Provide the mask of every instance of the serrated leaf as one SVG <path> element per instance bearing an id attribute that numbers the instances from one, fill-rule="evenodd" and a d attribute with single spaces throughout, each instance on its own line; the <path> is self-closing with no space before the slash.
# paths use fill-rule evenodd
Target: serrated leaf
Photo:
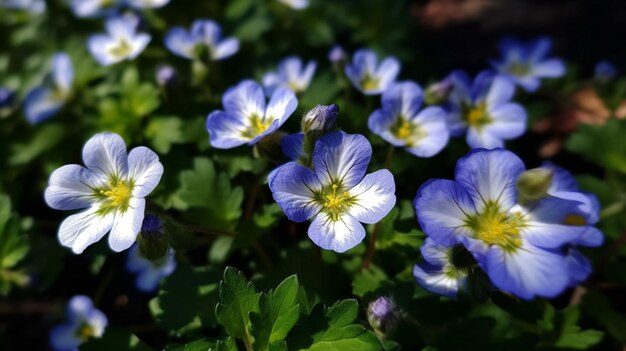
<path id="1" fill-rule="evenodd" d="M 224 272 L 223 280 L 220 282 L 219 295 L 220 299 L 215 309 L 215 313 L 217 320 L 226 330 L 231 337 L 242 339 L 247 345 L 251 345 L 252 341 L 248 330 L 250 322 L 249 316 L 250 312 L 259 312 L 259 300 L 260 294 L 258 294 L 252 282 L 248 282 L 244 275 L 236 269 L 228 266 Z"/>
<path id="2" fill-rule="evenodd" d="M 209 351 L 214 351 L 212 350 L 219 351 L 238 351 L 237 345 L 233 339 L 229 337 L 228 339 L 222 340 L 217 341 L 216 345 L 214 349 L 209 349 Z"/>
<path id="3" fill-rule="evenodd" d="M 293 328 L 297 321 L 300 313 L 300 309 L 298 303 L 298 296 L 299 286 L 297 276 L 293 275 L 284 280 L 275 290 L 262 295 L 259 301 L 259 313 L 254 312 L 250 314 L 251 326 L 251 333 L 255 340 L 253 346 L 253 350 L 258 351 L 269 350 L 269 344 L 276 344 L 273 348 L 279 348 L 278 343 L 286 338 L 289 331 Z"/>
<path id="4" fill-rule="evenodd" d="M 160 118 L 151 118 L 145 130 L 146 137 L 150 139 L 153 147 L 154 147 L 158 153 L 166 154 L 170 151 L 172 144 L 181 143 L 185 141 L 182 131 L 182 123 L 180 119 L 176 117 L 162 117 Z"/>
<path id="5" fill-rule="evenodd" d="M 369 268 L 358 273 L 355 277 L 352 284 L 353 290 L 353 294 L 357 296 L 362 297 L 367 293 L 375 290 L 381 286 L 384 282 L 388 281 L 388 278 L 384 271 L 372 264 Z"/>
<path id="6" fill-rule="evenodd" d="M 558 313 L 554 324 L 558 337 L 554 345 L 560 348 L 578 349 L 585 350 L 601 341 L 605 333 L 594 330 L 583 330 L 577 325 L 580 313 L 578 307 L 570 307 Z"/>

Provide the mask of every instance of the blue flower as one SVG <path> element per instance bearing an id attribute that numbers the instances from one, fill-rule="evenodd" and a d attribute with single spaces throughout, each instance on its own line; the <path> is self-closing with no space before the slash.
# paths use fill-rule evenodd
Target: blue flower
<path id="1" fill-rule="evenodd" d="M 301 10 L 307 8 L 309 5 L 309 0 L 277 0 L 280 2 L 293 9 L 297 10 Z"/>
<path id="2" fill-rule="evenodd" d="M 99 133 L 88 140 L 83 149 L 83 158 L 86 168 L 76 164 L 62 166 L 51 174 L 48 186 L 45 191 L 45 201 L 50 207 L 60 210 L 71 210 L 86 209 L 81 212 L 70 216 L 61 223 L 58 234 L 60 243 L 64 246 L 72 248 L 74 253 L 79 254 L 88 246 L 98 241 L 110 230 L 109 245 L 116 252 L 128 249 L 134 242 L 141 228 L 144 215 L 145 201 L 144 197 L 151 193 L 158 184 L 163 172 L 163 167 L 155 153 L 146 147 L 136 147 L 128 153 L 124 141 L 119 135 L 112 133 Z"/>
<path id="3" fill-rule="evenodd" d="M 607 61 L 600 61 L 595 65 L 594 72 L 594 79 L 601 81 L 608 81 L 614 78 L 617 74 L 617 69 L 611 62 Z"/>
<path id="4" fill-rule="evenodd" d="M 285 88 L 279 88 L 274 92 L 266 106 L 266 99 L 261 86 L 254 81 L 246 80 L 227 90 L 223 97 L 224 111 L 214 111 L 207 118 L 206 126 L 210 136 L 210 143 L 214 148 L 227 149 L 246 144 L 253 145 L 268 135 L 276 131 L 289 117 L 296 109 L 298 102 L 293 92 Z"/>
<path id="5" fill-rule="evenodd" d="M 168 31 L 164 40 L 166 47 L 173 53 L 178 56 L 189 59 L 201 59 L 205 53 L 212 60 L 218 61 L 231 56 L 239 50 L 239 40 L 235 38 L 222 38 L 221 28 L 215 21 L 202 19 L 194 21 L 190 32 L 181 27 L 175 27 Z"/>
<path id="6" fill-rule="evenodd" d="M 385 58 L 379 65 L 377 62 L 377 56 L 372 50 L 362 49 L 355 53 L 352 62 L 346 66 L 345 73 L 356 89 L 367 95 L 375 95 L 383 93 L 391 84 L 395 82 L 400 70 L 400 63 L 396 58 L 392 57 Z"/>
<path id="7" fill-rule="evenodd" d="M 176 262 L 173 249 L 170 249 L 165 256 L 155 261 L 150 260 L 141 256 L 137 245 L 134 245 L 129 251 L 126 265 L 129 271 L 137 274 L 135 282 L 137 288 L 141 291 L 148 293 L 155 291 L 161 279 L 167 277 L 173 273 L 176 268 Z"/>
<path id="8" fill-rule="evenodd" d="M 0 109 L 7 108 L 5 107 L 10 107 L 13 102 L 13 100 L 15 96 L 15 92 L 12 90 L 8 88 L 2 87 L 0 87 Z"/>
<path id="9" fill-rule="evenodd" d="M 263 80 L 263 85 L 267 88 L 269 93 L 279 87 L 284 87 L 289 89 L 296 93 L 304 92 L 309 86 L 316 69 L 317 65 L 315 61 L 311 61 L 305 66 L 299 57 L 292 56 L 287 58 L 280 62 L 277 72 L 271 72 L 264 75 Z"/>
<path id="10" fill-rule="evenodd" d="M 166 5 L 171 1 L 169 0 L 126 0 L 126 3 L 131 7 L 140 9 L 153 8 L 160 8 Z"/>
<path id="11" fill-rule="evenodd" d="M 394 146 L 405 147 L 408 152 L 420 157 L 430 157 L 441 151 L 448 142 L 449 136 L 445 111 L 439 107 L 428 107 L 422 110 L 423 96 L 422 89 L 414 82 L 402 82 L 394 85 L 382 94 L 382 108 L 375 111 L 370 115 L 368 123 L 370 130 L 381 137 Z"/>
<path id="12" fill-rule="evenodd" d="M 71 7 L 73 12 L 76 17 L 83 18 L 88 18 L 103 17 L 115 14 L 120 8 L 124 0 L 71 0 Z"/>
<path id="13" fill-rule="evenodd" d="M 132 60 L 142 53 L 150 41 L 151 35 L 144 33 L 137 33 L 137 28 L 139 24 L 139 18 L 133 15 L 114 17 L 107 20 L 106 25 L 107 34 L 98 34 L 90 36 L 88 40 L 88 50 L 100 65 L 107 66 L 126 60 Z"/>
<path id="14" fill-rule="evenodd" d="M 106 316 L 99 310 L 94 307 L 93 303 L 89 297 L 81 295 L 75 295 L 68 303 L 66 313 L 67 323 L 56 326 L 51 332 L 50 337 L 50 342 L 53 349 L 57 351 L 72 351 L 77 350 L 79 345 L 91 338 L 101 338 L 108 323 Z"/>
<path id="15" fill-rule="evenodd" d="M 448 120 L 451 136 L 459 136 L 465 133 L 467 142 L 471 148 L 499 148 L 504 146 L 504 140 L 514 139 L 520 136 L 525 132 L 527 115 L 523 107 L 511 101 L 515 91 L 514 85 L 508 78 L 486 71 L 479 74 L 472 83 L 467 75 L 460 71 L 456 71 L 450 74 L 449 78 L 453 86 L 449 96 L 448 113 Z"/>
<path id="16" fill-rule="evenodd" d="M 551 196 L 545 197 L 527 206 L 517 204 L 518 195 L 515 183 L 524 170 L 523 162 L 514 154 L 502 149 L 491 150 L 477 149 L 458 161 L 455 172 L 456 181 L 437 179 L 430 180 L 420 188 L 414 202 L 419 223 L 426 234 L 441 245 L 450 246 L 461 243 L 471 253 L 496 287 L 525 299 L 529 299 L 535 296 L 554 297 L 561 293 L 570 283 L 570 271 L 563 247 L 582 239 L 589 231 L 590 226 L 585 223 L 571 223 L 569 219 L 585 215 L 580 206 L 582 202 Z"/>
<path id="17" fill-rule="evenodd" d="M 308 235 L 314 243 L 324 249 L 345 252 L 360 243 L 365 236 L 365 230 L 359 222 L 371 224 L 380 221 L 396 205 L 395 186 L 392 174 L 385 169 L 366 175 L 367 168 L 373 151 L 366 138 L 360 135 L 349 135 L 342 132 L 332 132 L 321 137 L 316 143 L 312 158 L 313 170 L 291 161 L 273 171 L 268 180 L 269 186 L 275 200 L 290 220 L 297 222 L 302 222 L 313 219 L 308 231 Z"/>
<path id="18" fill-rule="evenodd" d="M 287 158 L 293 161 L 297 161 L 301 159 L 305 154 L 303 146 L 304 140 L 304 135 L 303 131 L 298 133 L 292 134 L 285 136 L 281 139 L 281 148 L 283 152 Z"/>
<path id="19" fill-rule="evenodd" d="M 50 75 L 49 84 L 35 88 L 28 93 L 24 102 L 24 107 L 26 119 L 32 124 L 36 124 L 48 119 L 58 112 L 64 105 L 70 96 L 72 84 L 74 79 L 74 73 L 72 63 L 70 57 L 64 53 L 58 53 L 53 56 L 52 63 L 52 69 Z"/>
<path id="20" fill-rule="evenodd" d="M 547 58 L 552 45 L 551 39 L 542 37 L 525 43 L 511 38 L 503 39 L 500 45 L 500 52 L 503 57 L 499 60 L 491 60 L 492 67 L 500 73 L 509 77 L 518 85 L 528 92 L 533 92 L 539 89 L 541 78 L 556 78 L 564 75 L 566 70 L 565 65 L 562 60 L 554 58 Z"/>
<path id="21" fill-rule="evenodd" d="M 44 0 L 5 0 L 0 3 L 0 7 L 3 7 L 11 9 L 21 10 L 25 10 L 33 14 L 43 14 L 46 10 L 46 4 Z"/>
<path id="22" fill-rule="evenodd" d="M 467 279 L 468 274 L 467 270 L 459 269 L 453 264 L 452 260 L 453 248 L 439 244 L 431 238 L 427 238 L 420 249 L 424 261 L 414 266 L 413 273 L 417 283 L 425 289 L 433 293 L 446 296 L 451 298 L 455 298 L 460 290 L 466 289 Z"/>

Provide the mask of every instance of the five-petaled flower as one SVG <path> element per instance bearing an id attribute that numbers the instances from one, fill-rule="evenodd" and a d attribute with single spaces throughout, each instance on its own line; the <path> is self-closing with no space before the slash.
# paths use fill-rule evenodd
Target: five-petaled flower
<path id="1" fill-rule="evenodd" d="M 314 243 L 324 249 L 345 252 L 360 243 L 365 236 L 365 230 L 359 222 L 372 224 L 380 221 L 395 205 L 395 184 L 392 174 L 385 169 L 366 175 L 367 168 L 373 151 L 366 138 L 360 135 L 349 135 L 342 132 L 332 132 L 320 138 L 315 145 L 312 160 L 313 170 L 295 162 L 290 162 L 280 167 L 271 173 L 268 182 L 275 200 L 290 220 L 300 222 L 313 219 L 308 231 L 308 235 Z"/>
<path id="2" fill-rule="evenodd" d="M 426 238 L 420 249 L 423 258 L 422 262 L 414 266 L 413 273 L 417 283 L 425 289 L 433 293 L 446 296 L 452 298 L 456 297 L 459 291 L 466 289 L 468 273 L 468 267 L 456 267 L 452 260 L 455 248 L 439 244 L 431 238 Z"/>
<path id="3" fill-rule="evenodd" d="M 83 160 L 86 167 L 74 164 L 64 166 L 54 171 L 50 177 L 49 184 L 45 191 L 45 200 L 50 207 L 60 210 L 69 210 L 86 209 L 81 212 L 70 216 L 62 222 L 58 234 L 61 245 L 72 248 L 74 253 L 82 253 L 86 247 L 98 241 L 110 230 L 109 245 L 116 252 L 128 249 L 134 243 L 141 228 L 144 215 L 145 201 L 144 197 L 151 193 L 158 184 L 163 172 L 163 167 L 155 153 L 146 147 L 136 147 L 128 153 L 124 141 L 119 135 L 112 133 L 99 133 L 88 140 L 83 149 Z"/>
<path id="4" fill-rule="evenodd" d="M 50 337 L 50 342 L 53 349 L 57 351 L 72 351 L 77 350 L 79 345 L 91 338 L 101 338 L 108 323 L 106 316 L 99 310 L 94 307 L 92 301 L 89 297 L 81 295 L 75 295 L 68 303 L 66 313 L 67 323 L 56 326 L 51 332 Z"/>
<path id="5" fill-rule="evenodd" d="M 148 293 L 155 291 L 161 279 L 167 277 L 173 273 L 176 268 L 175 252 L 171 249 L 162 257 L 156 260 L 150 260 L 140 255 L 139 247 L 135 244 L 129 251 L 126 264 L 127 268 L 130 272 L 136 273 L 136 277 L 135 284 L 138 290 Z"/>
<path id="6" fill-rule="evenodd" d="M 52 117 L 63 107 L 70 96 L 72 86 L 74 78 L 74 71 L 70 57 L 64 53 L 58 53 L 53 56 L 52 63 L 52 68 L 49 81 L 50 83 L 33 89 L 27 95 L 24 104 L 24 112 L 27 120 L 32 124 L 40 123 Z"/>
<path id="7" fill-rule="evenodd" d="M 133 15 L 126 15 L 111 18 L 106 21 L 106 34 L 96 34 L 89 37 L 88 42 L 88 48 L 93 57 L 103 66 L 111 65 L 126 60 L 132 60 L 142 53 L 152 38 L 148 33 L 137 33 L 137 29 L 139 24 L 139 18 Z"/>
<path id="8" fill-rule="evenodd" d="M 293 92 L 285 88 L 279 88 L 275 90 L 267 104 L 263 89 L 259 84 L 253 81 L 246 80 L 231 88 L 223 95 L 223 101 L 224 111 L 214 111 L 207 118 L 206 127 L 210 135 L 210 143 L 214 148 L 227 149 L 246 144 L 252 145 L 274 132 L 283 124 L 296 109 L 298 102 Z"/>
<path id="9" fill-rule="evenodd" d="M 289 89 L 296 93 L 304 92 L 310 84 L 317 65 L 315 61 L 310 61 L 304 66 L 302 60 L 298 57 L 293 56 L 285 59 L 279 63 L 277 72 L 271 72 L 264 75 L 263 80 L 263 84 L 271 94 L 277 87 L 284 87 Z"/>
<path id="10" fill-rule="evenodd" d="M 444 110 L 439 107 L 428 107 L 420 111 L 423 101 L 423 94 L 421 88 L 414 82 L 402 82 L 394 85 L 382 94 L 382 108 L 375 111 L 369 116 L 368 126 L 372 131 L 394 146 L 405 147 L 408 152 L 420 157 L 430 157 L 441 151 L 448 142 L 449 134 Z"/>
<path id="11" fill-rule="evenodd" d="M 525 43 L 511 38 L 503 39 L 500 45 L 500 52 L 503 57 L 499 60 L 491 60 L 492 67 L 500 73 L 509 77 L 518 85 L 528 92 L 534 92 L 539 88 L 542 78 L 556 78 L 565 74 L 565 65 L 562 60 L 554 58 L 547 58 L 552 45 L 551 40 L 543 37 Z"/>
<path id="12" fill-rule="evenodd" d="M 458 161 L 455 173 L 456 181 L 437 179 L 430 180 L 420 188 L 414 202 L 419 223 L 426 234 L 441 245 L 448 246 L 462 244 L 474 257 L 496 287 L 528 300 L 535 296 L 554 297 L 561 293 L 571 282 L 569 267 L 563 248 L 568 247 L 593 231 L 589 224 L 575 219 L 587 216 L 580 201 L 563 197 L 547 196 L 528 204 L 519 205 L 516 181 L 525 169 L 523 163 L 515 154 L 501 149 L 491 150 L 477 149 Z"/>
<path id="13" fill-rule="evenodd" d="M 175 27 L 168 31 L 165 37 L 165 46 L 173 53 L 178 56 L 189 59 L 201 60 L 207 57 L 211 60 L 218 61 L 231 56 L 239 50 L 239 40 L 235 38 L 222 38 L 222 34 L 220 26 L 215 21 L 202 19 L 194 21 L 190 31 L 180 27 Z"/>
<path id="14" fill-rule="evenodd" d="M 503 147 L 504 141 L 522 136 L 526 129 L 526 112 L 521 105 L 511 102 L 515 89 L 513 83 L 506 77 L 487 71 L 481 72 L 472 83 L 466 74 L 457 70 L 450 74 L 449 78 L 453 86 L 449 96 L 448 111 L 448 122 L 451 136 L 460 136 L 466 133 L 466 140 L 471 148 L 485 148 L 490 149 Z"/>
<path id="15" fill-rule="evenodd" d="M 400 70 L 400 63 L 395 57 L 387 57 L 378 65 L 376 52 L 366 49 L 361 49 L 355 53 L 352 62 L 345 67 L 345 73 L 356 89 L 367 95 L 375 95 L 383 93 L 391 84 L 395 82 Z"/>

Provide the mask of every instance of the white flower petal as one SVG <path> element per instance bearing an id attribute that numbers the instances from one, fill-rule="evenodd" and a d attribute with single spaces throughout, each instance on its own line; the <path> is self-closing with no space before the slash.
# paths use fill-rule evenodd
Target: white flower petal
<path id="1" fill-rule="evenodd" d="M 112 227 L 114 215 L 111 213 L 104 215 L 96 213 L 100 208 L 97 204 L 88 209 L 75 215 L 71 215 L 62 222 L 58 234 L 60 243 L 64 246 L 72 248 L 73 252 L 77 254 L 81 253 L 90 245 L 100 240 Z"/>
<path id="2" fill-rule="evenodd" d="M 128 164 L 126 146 L 123 139 L 118 135 L 114 133 L 99 133 L 88 140 L 83 149 L 83 160 L 86 166 L 95 173 L 102 176 L 103 175 L 109 178 L 113 176 L 124 178 L 128 173 Z"/>
<path id="3" fill-rule="evenodd" d="M 141 146 L 131 150 L 128 156 L 129 174 L 129 178 L 135 183 L 132 192 L 133 197 L 137 197 L 141 198 L 146 196 L 151 193 L 158 184 L 164 171 L 163 166 L 159 161 L 158 155 L 154 152 L 146 147 Z"/>
<path id="4" fill-rule="evenodd" d="M 130 200 L 128 209 L 124 212 L 117 212 L 115 218 L 108 241 L 112 250 L 119 252 L 127 249 L 135 243 L 137 236 L 140 232 L 145 212 L 145 199 L 132 197 Z"/>
<path id="5" fill-rule="evenodd" d="M 47 204 L 54 209 L 63 210 L 72 210 L 86 208 L 94 204 L 96 200 L 94 197 L 95 189 L 102 185 L 102 179 L 97 177 L 95 173 L 88 169 L 79 165 L 66 165 L 54 171 L 50 177 L 49 184 L 45 191 L 44 197 Z"/>
<path id="6" fill-rule="evenodd" d="M 356 197 L 356 202 L 349 210 L 349 214 L 361 222 L 371 224 L 376 223 L 386 216 L 396 203 L 395 190 L 395 185 L 393 176 L 386 168 L 370 174 L 366 175 L 361 182 L 349 191 L 351 196 Z"/>
<path id="7" fill-rule="evenodd" d="M 325 213 L 319 213 L 315 218 L 309 227 L 308 234 L 309 238 L 317 245 L 324 249 L 331 250 L 341 253 L 346 251 L 358 245 L 365 238 L 365 231 L 363 227 L 356 218 L 348 214 L 344 214 L 335 220 L 333 220 Z"/>

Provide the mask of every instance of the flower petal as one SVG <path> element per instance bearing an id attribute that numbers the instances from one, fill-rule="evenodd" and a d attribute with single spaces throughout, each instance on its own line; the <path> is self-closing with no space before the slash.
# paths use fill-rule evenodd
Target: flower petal
<path id="1" fill-rule="evenodd" d="M 359 221 L 365 223 L 371 224 L 376 223 L 384 218 L 394 206 L 396 202 L 395 189 L 395 184 L 393 176 L 388 170 L 383 169 L 370 174 L 366 175 L 361 182 L 348 191 L 355 198 L 355 202 L 349 210 L 348 213 Z"/>
<path id="2" fill-rule="evenodd" d="M 396 79 L 400 71 L 401 66 L 399 61 L 394 57 L 386 57 L 380 64 L 375 73 L 375 75 L 379 80 L 379 89 L 378 93 L 382 92 L 388 88 Z"/>
<path id="3" fill-rule="evenodd" d="M 111 54 L 111 49 L 117 45 L 117 42 L 109 36 L 101 34 L 94 34 L 89 37 L 87 43 L 88 49 L 91 54 L 94 58 L 100 65 L 107 66 L 122 61 L 124 57 L 116 56 Z"/>
<path id="4" fill-rule="evenodd" d="M 395 115 L 389 111 L 385 109 L 380 109 L 373 111 L 368 120 L 368 126 L 371 131 L 379 136 L 389 143 L 395 146 L 402 146 L 406 145 L 406 141 L 399 139 L 391 132 L 391 128 L 396 119 Z"/>
<path id="5" fill-rule="evenodd" d="M 145 199 L 132 197 L 130 200 L 128 209 L 124 212 L 117 212 L 115 215 L 115 219 L 108 240 L 110 248 L 114 251 L 119 252 L 127 249 L 134 244 L 139 233 L 142 225 L 145 212 Z"/>
<path id="6" fill-rule="evenodd" d="M 485 128 L 480 128 L 470 127 L 467 131 L 466 140 L 469 146 L 473 149 L 495 149 L 504 147 L 504 141 L 496 135 L 492 134 Z"/>
<path id="7" fill-rule="evenodd" d="M 416 116 L 412 119 L 412 123 L 416 124 L 420 130 L 425 135 L 419 137 L 412 146 L 407 148 L 407 151 L 419 157 L 431 157 L 440 152 L 447 144 L 449 140 L 449 133 L 444 110 L 438 107 L 428 107 L 423 110 Z"/>
<path id="8" fill-rule="evenodd" d="M 86 166 L 98 176 L 103 176 L 109 179 L 113 177 L 124 178 L 128 175 L 128 157 L 125 142 L 118 134 L 106 132 L 95 135 L 87 141 L 83 148 L 82 157 Z"/>
<path id="9" fill-rule="evenodd" d="M 129 173 L 129 177 L 134 183 L 134 187 L 132 191 L 132 197 L 144 197 L 151 193 L 158 184 L 164 171 L 163 166 L 159 161 L 158 155 L 154 152 L 146 147 L 141 146 L 131 150 L 128 156 Z"/>
<path id="10" fill-rule="evenodd" d="M 564 75 L 566 71 L 566 67 L 562 60 L 558 59 L 551 59 L 536 64 L 532 69 L 532 73 L 537 77 L 554 78 L 560 77 Z"/>
<path id="11" fill-rule="evenodd" d="M 62 91 L 66 92 L 70 91 L 74 77 L 74 73 L 72 63 L 70 58 L 67 54 L 63 53 L 58 53 L 53 56 L 52 70 L 52 74 L 56 87 L 60 88 Z"/>
<path id="12" fill-rule="evenodd" d="M 99 178 L 90 170 L 79 165 L 66 165 L 56 170 L 51 174 L 48 186 L 45 191 L 44 196 L 46 203 L 51 207 L 58 210 L 75 210 L 89 207 L 97 201 L 94 197 L 95 189 L 102 185 L 103 179 Z"/>
<path id="13" fill-rule="evenodd" d="M 467 192 L 454 181 L 439 179 L 432 179 L 421 186 L 413 202 L 416 212 L 418 221 L 423 231 L 430 237 L 439 243 L 448 246 L 458 243 L 458 237 L 470 234 L 465 224 L 465 220 L 476 212 L 472 200 Z"/>
<path id="14" fill-rule="evenodd" d="M 570 248 L 567 252 L 566 259 L 570 279 L 569 286 L 574 286 L 584 281 L 588 278 L 592 271 L 592 267 L 590 261 L 578 250 L 574 248 Z"/>
<path id="15" fill-rule="evenodd" d="M 98 214 L 99 207 L 97 204 L 84 211 L 67 217 L 61 224 L 59 229 L 58 236 L 60 243 L 64 246 L 71 248 L 75 254 L 80 254 L 90 245 L 100 240 L 105 234 L 111 230 L 114 217 L 112 213 L 104 214 Z"/>
<path id="16" fill-rule="evenodd" d="M 349 135 L 342 132 L 333 132 L 325 135 L 317 141 L 313 154 L 313 165 L 318 178 L 325 186 L 333 183 L 340 184 L 348 190 L 360 182 L 364 177 L 372 155 L 372 149 L 370 144 L 364 136 L 360 135 Z"/>
<path id="17" fill-rule="evenodd" d="M 271 121 L 278 120 L 278 128 L 288 119 L 298 106 L 298 102 L 294 93 L 290 89 L 279 87 L 274 91 L 268 104 L 265 114 L 265 121 Z"/>
<path id="18" fill-rule="evenodd" d="M 301 158 L 304 154 L 303 145 L 304 137 L 303 133 L 298 133 L 293 134 L 285 136 L 281 140 L 281 148 L 283 152 L 290 160 L 295 161 Z"/>
<path id="19" fill-rule="evenodd" d="M 278 204 L 290 220 L 297 222 L 302 222 L 308 220 L 321 210 L 321 205 L 315 199 L 315 193 L 321 191 L 322 187 L 317 178 L 314 172 L 307 168 L 294 162 L 290 162 L 278 168 L 274 171 L 269 179 L 269 185 L 274 199 Z"/>
<path id="20" fill-rule="evenodd" d="M 164 43 L 168 50 L 169 50 L 176 55 L 184 58 L 191 59 L 194 57 L 194 53 L 195 47 L 198 41 L 187 32 L 184 28 L 180 27 L 175 27 L 168 31 L 164 39 Z"/>
<path id="21" fill-rule="evenodd" d="M 534 205 L 527 214 L 528 222 L 526 227 L 522 229 L 523 236 L 532 245 L 544 248 L 558 248 L 565 244 L 573 242 L 577 240 L 587 231 L 588 227 L 586 226 L 566 225 L 566 218 L 571 215 L 582 216 L 579 210 L 580 203 L 577 201 L 564 200 L 559 198 L 549 197 L 541 200 Z"/>
<path id="22" fill-rule="evenodd" d="M 85 319 L 94 308 L 92 300 L 88 297 L 84 295 L 75 295 L 69 300 L 67 305 L 66 312 L 68 320 L 74 323 L 78 323 Z"/>
<path id="23" fill-rule="evenodd" d="M 38 87 L 29 92 L 24 101 L 24 113 L 28 122 L 32 124 L 36 124 L 44 121 L 55 115 L 64 105 L 65 101 L 57 98 L 52 90 L 44 87 Z"/>
<path id="24" fill-rule="evenodd" d="M 217 44 L 212 54 L 212 58 L 215 60 L 220 60 L 224 59 L 233 55 L 239 51 L 240 43 L 238 39 L 234 38 L 230 38 L 224 40 Z"/>
<path id="25" fill-rule="evenodd" d="M 520 105 L 513 103 L 505 103 L 489 109 L 488 112 L 489 116 L 493 119 L 492 122 L 485 126 L 484 129 L 486 133 L 499 139 L 506 140 L 516 138 L 520 136 L 525 132 L 527 125 L 527 115 L 525 109 Z"/>
<path id="26" fill-rule="evenodd" d="M 236 147 L 244 144 L 252 140 L 248 137 L 245 137 L 244 134 L 248 127 L 242 120 L 223 111 L 214 111 L 207 117 L 206 127 L 210 137 L 210 143 L 212 147 L 222 149 L 227 149 Z"/>
<path id="27" fill-rule="evenodd" d="M 486 102 L 488 107 L 493 107 L 509 102 L 515 94 L 515 87 L 510 79 L 502 75 L 497 75 L 492 79 L 486 98 Z"/>
<path id="28" fill-rule="evenodd" d="M 327 213 L 321 212 L 315 218 L 311 224 L 308 231 L 308 236 L 315 244 L 324 249 L 342 253 L 358 245 L 365 238 L 365 230 L 362 225 L 357 219 L 348 214 L 344 214 L 335 220 L 332 220 Z"/>
<path id="29" fill-rule="evenodd" d="M 414 266 L 413 270 L 413 274 L 416 281 L 421 287 L 432 293 L 445 296 L 452 298 L 456 297 L 460 288 L 465 285 L 467 278 L 466 276 L 460 277 L 451 277 L 445 270 L 444 266 L 434 265 L 425 261 Z"/>
<path id="30" fill-rule="evenodd" d="M 73 324 L 64 324 L 54 327 L 50 334 L 50 343 L 53 349 L 59 351 L 65 351 L 76 350 L 83 341 L 77 336 L 77 332 L 78 326 Z"/>
<path id="31" fill-rule="evenodd" d="M 411 119 L 417 115 L 423 102 L 423 92 L 419 85 L 414 82 L 407 81 L 392 85 L 391 87 L 384 92 L 381 99 L 383 108 L 391 114 L 397 117 L 401 115 L 406 119 Z"/>
<path id="32" fill-rule="evenodd" d="M 241 121 L 247 125 L 249 125 L 251 118 L 255 115 L 259 118 L 263 118 L 265 115 L 265 98 L 262 87 L 254 81 L 247 80 L 240 83 L 236 86 L 227 90 L 223 97 L 223 104 L 225 112 Z"/>

